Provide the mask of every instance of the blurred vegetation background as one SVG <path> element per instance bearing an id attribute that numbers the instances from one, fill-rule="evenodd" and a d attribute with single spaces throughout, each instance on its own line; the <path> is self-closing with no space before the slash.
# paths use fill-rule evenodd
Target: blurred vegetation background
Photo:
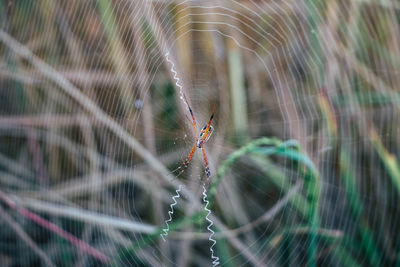
<path id="1" fill-rule="evenodd" d="M 248 0 L 194 1 L 128 0 L 56 1 L 1 0 L 0 8 L 0 265 L 9 266 L 211 266 L 209 234 L 202 199 L 202 183 L 209 185 L 207 196 L 217 243 L 213 248 L 222 266 L 400 266 L 399 214 L 400 178 L 399 156 L 400 58 L 400 3 L 396 1 L 372 0 Z M 198 130 L 206 124 L 215 103 L 214 134 L 205 146 L 211 171 L 211 179 L 205 178 L 202 154 L 197 151 L 185 172 L 177 179 L 171 171 L 184 162 L 195 140 L 187 111 L 166 55 L 168 53 L 196 117 Z M 160 238 L 176 189 L 184 184 L 165 242 Z"/>

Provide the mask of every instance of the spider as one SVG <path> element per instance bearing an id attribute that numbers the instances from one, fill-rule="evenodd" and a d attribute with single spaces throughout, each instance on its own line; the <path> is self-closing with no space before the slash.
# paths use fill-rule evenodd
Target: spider
<path id="1" fill-rule="evenodd" d="M 206 178 L 209 178 L 211 174 L 209 167 L 204 145 L 209 139 L 213 132 L 213 128 L 211 125 L 212 120 L 214 116 L 215 109 L 215 105 L 213 105 L 213 110 L 208 123 L 204 126 L 200 132 L 199 137 L 197 137 L 197 130 L 195 117 L 187 99 L 185 94 L 183 92 L 184 100 L 190 113 L 192 119 L 191 124 L 194 130 L 194 135 L 196 138 L 195 142 L 192 147 L 191 150 L 186 159 L 179 167 L 172 171 L 173 173 L 179 170 L 181 170 L 176 177 L 180 176 L 188 166 L 197 148 L 200 148 L 202 151 L 204 161 Z"/>

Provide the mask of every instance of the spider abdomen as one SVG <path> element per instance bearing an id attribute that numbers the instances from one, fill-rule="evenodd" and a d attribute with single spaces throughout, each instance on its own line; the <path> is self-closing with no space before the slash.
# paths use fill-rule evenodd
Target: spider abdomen
<path id="1" fill-rule="evenodd" d="M 203 127 L 200 133 L 199 138 L 197 143 L 197 147 L 200 148 L 201 148 L 201 145 L 206 143 L 209 139 L 211 136 L 213 132 L 213 127 L 210 125 L 207 129 L 207 125 Z"/>

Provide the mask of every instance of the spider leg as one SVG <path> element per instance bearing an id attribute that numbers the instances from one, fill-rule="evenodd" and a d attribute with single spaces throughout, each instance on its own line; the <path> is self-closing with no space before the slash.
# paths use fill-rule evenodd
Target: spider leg
<path id="1" fill-rule="evenodd" d="M 195 117 L 193 113 L 192 109 L 189 103 L 185 94 L 183 92 L 184 100 L 189 110 L 190 114 L 192 118 L 192 122 L 191 123 L 194 129 L 194 136 L 195 136 L 199 135 L 197 133 L 196 122 Z"/>
<path id="2" fill-rule="evenodd" d="M 203 143 L 200 144 L 200 145 L 202 152 L 204 160 L 205 168 L 206 177 L 209 178 L 211 174 L 209 167 L 207 158 L 204 146 L 203 147 Z"/>
<path id="3" fill-rule="evenodd" d="M 204 148 L 204 144 L 208 139 L 212 133 L 212 130 L 211 123 L 213 119 L 215 111 L 215 105 L 213 105 L 213 110 L 209 120 L 207 124 L 202 130 L 200 134 L 200 139 L 195 138 L 197 139 L 193 146 L 189 154 L 183 164 L 176 168 L 173 172 L 180 170 L 180 171 L 176 177 L 180 176 L 184 171 L 187 167 L 192 158 L 197 147 L 201 148 L 204 160 L 206 177 L 209 178 L 211 174 L 209 167 L 207 158 L 206 153 Z M 195 117 L 193 113 L 193 111 L 189 103 L 185 94 L 183 93 L 184 100 L 190 113 L 192 119 L 191 123 L 194 130 L 194 135 L 197 136 L 197 130 Z"/>
<path id="4" fill-rule="evenodd" d="M 191 150 L 189 154 L 183 164 L 182 164 L 174 170 L 171 172 L 174 173 L 179 170 L 181 171 L 176 176 L 176 177 L 180 176 L 188 166 L 197 148 L 197 143 L 196 141 L 194 145 L 193 145 Z"/>
<path id="5" fill-rule="evenodd" d="M 211 122 L 214 116 L 215 110 L 215 103 L 213 106 L 213 110 L 208 123 L 206 127 L 207 128 L 209 128 L 211 124 Z"/>
<path id="6" fill-rule="evenodd" d="M 215 105 L 213 105 L 213 111 L 207 124 L 202 130 L 201 133 L 202 131 L 205 138 L 207 136 L 209 131 L 210 131 L 211 123 L 214 116 L 215 109 Z"/>

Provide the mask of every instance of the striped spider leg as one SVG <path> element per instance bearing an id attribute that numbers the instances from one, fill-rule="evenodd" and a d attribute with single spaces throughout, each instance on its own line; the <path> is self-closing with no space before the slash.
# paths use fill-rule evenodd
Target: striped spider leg
<path id="1" fill-rule="evenodd" d="M 197 137 L 197 130 L 195 117 L 191 108 L 188 102 L 185 94 L 183 94 L 185 103 L 186 103 L 192 119 L 191 123 L 194 131 L 194 135 L 196 139 L 185 161 L 179 167 L 172 171 L 173 172 L 180 170 L 176 177 L 180 176 L 188 166 L 197 148 L 200 148 L 202 151 L 204 161 L 206 177 L 210 177 L 211 173 L 209 167 L 204 145 L 209 139 L 213 132 L 213 128 L 211 125 L 212 120 L 214 116 L 215 109 L 215 105 L 213 105 L 213 111 L 209 120 L 206 126 L 204 126 L 200 132 L 199 137 Z"/>

